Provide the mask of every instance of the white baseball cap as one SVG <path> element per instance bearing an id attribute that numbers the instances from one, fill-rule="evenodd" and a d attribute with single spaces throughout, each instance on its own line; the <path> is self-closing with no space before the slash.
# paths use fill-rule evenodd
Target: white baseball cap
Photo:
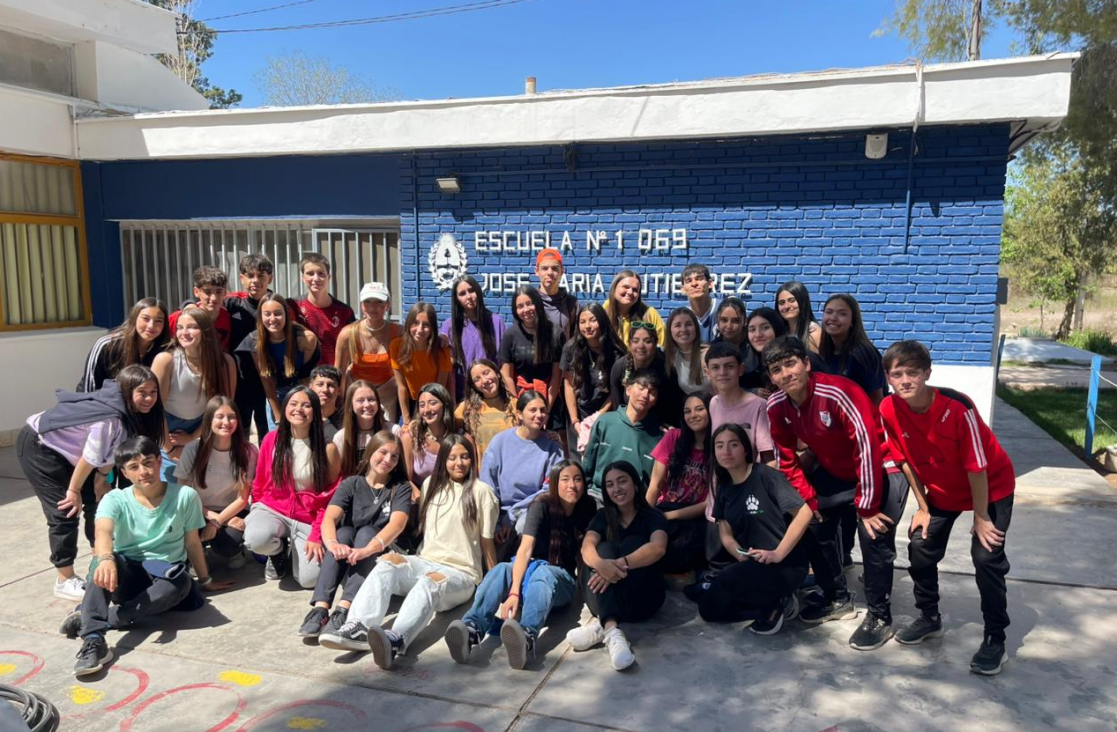
<path id="1" fill-rule="evenodd" d="M 378 282 L 369 282 L 364 285 L 360 292 L 360 301 L 363 302 L 367 300 L 376 300 L 386 302 L 390 302 L 390 293 L 388 288 L 385 284 Z"/>

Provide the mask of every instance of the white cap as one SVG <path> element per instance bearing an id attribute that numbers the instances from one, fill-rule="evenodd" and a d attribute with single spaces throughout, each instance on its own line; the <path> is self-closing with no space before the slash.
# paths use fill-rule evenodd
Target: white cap
<path id="1" fill-rule="evenodd" d="M 385 284 L 378 282 L 369 282 L 364 285 L 360 292 L 360 301 L 370 300 L 376 300 L 386 302 L 390 302 L 390 294 L 388 288 Z"/>

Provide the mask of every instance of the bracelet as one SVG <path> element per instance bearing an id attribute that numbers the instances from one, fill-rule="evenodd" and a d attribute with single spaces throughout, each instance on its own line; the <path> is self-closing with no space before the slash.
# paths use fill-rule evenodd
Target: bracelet
<path id="1" fill-rule="evenodd" d="M 213 579 L 211 575 L 206 575 L 208 576 L 198 578 L 199 585 L 203 587 L 207 586 L 213 582 Z"/>
<path id="2" fill-rule="evenodd" d="M 385 542 L 377 536 L 378 537 L 374 537 L 374 540 L 380 542 L 381 546 L 380 550 L 378 550 L 382 552 L 385 551 L 387 547 L 386 546 Z"/>
<path id="3" fill-rule="evenodd" d="M 335 545 L 339 543 L 338 540 L 335 539 L 325 540 L 325 545 L 328 547 Z"/>
<path id="4" fill-rule="evenodd" d="M 107 554 L 96 555 L 96 559 L 102 562 L 106 562 L 110 561 L 115 563 L 115 555 L 112 553 L 105 553 Z"/>
<path id="5" fill-rule="evenodd" d="M 625 556 L 621 558 L 624 562 L 626 571 L 630 569 L 629 560 L 628 562 L 627 556 Z"/>
<path id="6" fill-rule="evenodd" d="M 520 594 L 515 592 L 509 592 L 508 594 L 508 598 L 510 598 L 514 597 L 518 599 L 520 598 Z"/>

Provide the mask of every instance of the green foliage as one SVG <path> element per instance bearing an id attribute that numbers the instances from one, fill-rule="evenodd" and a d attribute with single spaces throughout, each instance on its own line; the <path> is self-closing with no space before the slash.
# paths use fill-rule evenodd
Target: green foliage
<path id="1" fill-rule="evenodd" d="M 1020 327 L 1017 334 L 1021 338 L 1034 338 L 1051 339 L 1051 332 L 1040 327 L 1026 325 Z"/>
<path id="2" fill-rule="evenodd" d="M 1117 355 L 1117 344 L 1111 334 L 1105 331 L 1089 329 L 1072 333 L 1061 341 L 1073 347 L 1089 351 L 1104 356 L 1112 356 Z"/>
<path id="3" fill-rule="evenodd" d="M 1022 412 L 1032 421 L 1061 443 L 1075 450 L 1080 456 L 1084 448 L 1085 436 L 1087 390 L 1083 388 L 1066 389 L 1048 388 L 1023 390 L 1001 385 L 997 390 L 998 396 Z M 1098 414 L 1110 423 L 1117 424 L 1117 389 L 1099 391 Z M 1117 444 L 1117 434 L 1098 421 L 1094 442 L 1094 450 L 1102 450 L 1111 445 Z"/>
<path id="4" fill-rule="evenodd" d="M 195 0 L 147 0 L 147 2 L 175 13 L 177 17 L 178 51 L 175 55 L 161 54 L 156 57 L 174 73 L 210 101 L 210 107 L 215 109 L 234 107 L 242 101 L 242 95 L 235 91 L 213 86 L 201 72 L 201 65 L 212 56 L 217 33 L 202 22 L 194 19 Z"/>
<path id="5" fill-rule="evenodd" d="M 967 59 L 967 53 L 973 0 L 897 0 L 895 11 L 873 35 L 877 36 L 892 32 L 906 39 L 919 58 L 929 60 L 958 61 Z M 987 33 L 1005 0 L 992 0 L 984 4 L 982 38 Z"/>
<path id="6" fill-rule="evenodd" d="M 345 66 L 332 64 L 326 57 L 309 56 L 297 50 L 266 58 L 264 68 L 255 74 L 254 80 L 265 96 L 265 103 L 274 106 L 292 106 L 364 103 L 395 100 L 399 98 L 395 90 L 378 88 L 368 79 L 352 72 Z"/>

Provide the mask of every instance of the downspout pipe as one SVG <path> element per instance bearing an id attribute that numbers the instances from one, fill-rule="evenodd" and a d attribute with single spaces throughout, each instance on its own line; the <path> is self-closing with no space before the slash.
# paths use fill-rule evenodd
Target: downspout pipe
<path id="1" fill-rule="evenodd" d="M 906 211 L 904 243 L 903 250 L 904 254 L 908 253 L 910 241 L 913 210 L 912 196 L 914 164 L 914 156 L 917 143 L 917 134 L 920 122 L 924 113 L 924 85 L 922 60 L 916 60 L 916 108 L 912 126 L 911 138 L 909 142 L 906 193 L 905 207 Z"/>

